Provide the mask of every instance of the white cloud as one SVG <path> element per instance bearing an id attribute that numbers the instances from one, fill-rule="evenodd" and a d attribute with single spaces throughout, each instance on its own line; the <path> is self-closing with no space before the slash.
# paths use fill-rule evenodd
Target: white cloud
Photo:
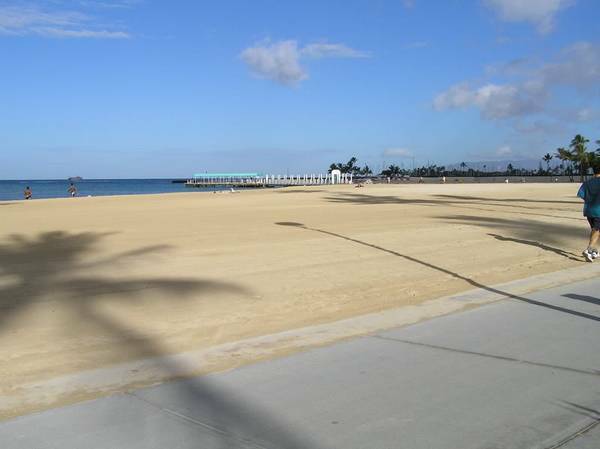
<path id="1" fill-rule="evenodd" d="M 89 30 L 85 29 L 79 30 L 70 30 L 58 28 L 36 28 L 36 33 L 43 36 L 63 38 L 90 38 L 113 39 L 121 39 L 130 38 L 129 34 L 120 31 L 94 30 Z"/>
<path id="2" fill-rule="evenodd" d="M 523 161 L 530 160 L 533 153 L 537 159 L 537 153 L 533 152 L 530 153 L 529 149 L 525 151 L 513 148 L 511 145 L 504 144 L 494 149 L 490 148 L 482 151 L 467 152 L 466 156 L 472 159 L 471 164 L 479 164 L 486 163 L 488 170 L 500 169 L 504 169 L 505 165 L 497 168 L 494 164 L 496 162 L 503 161 L 503 163 L 513 161 L 513 165 L 517 161 Z"/>
<path id="3" fill-rule="evenodd" d="M 582 122 L 587 122 L 593 120 L 596 115 L 597 117 L 596 111 L 590 108 L 584 108 L 577 110 L 575 113 L 577 121 Z"/>
<path id="4" fill-rule="evenodd" d="M 596 86 L 600 83 L 600 45 L 587 42 L 579 42 L 565 49 L 559 54 L 560 62 L 548 63 L 541 67 L 539 71 L 539 76 L 548 84 L 570 85 L 581 89 L 585 89 L 589 87 Z"/>
<path id="5" fill-rule="evenodd" d="M 565 133 L 567 129 L 564 122 L 560 120 L 550 119 L 552 120 L 537 120 L 529 121 L 525 120 L 517 122 L 513 125 L 515 130 L 522 134 L 536 135 L 548 136 L 546 135 Z"/>
<path id="6" fill-rule="evenodd" d="M 506 145 L 500 147 L 495 151 L 495 155 L 498 157 L 504 157 L 511 156 L 513 155 L 513 151 L 510 146 Z"/>
<path id="7" fill-rule="evenodd" d="M 434 100 L 434 108 L 439 111 L 454 108 L 460 108 L 470 106 L 475 103 L 475 94 L 467 83 L 461 83 L 451 87 L 446 91 L 438 95 Z"/>
<path id="8" fill-rule="evenodd" d="M 573 44 L 559 51 L 551 61 L 542 63 L 534 59 L 522 58 L 515 59 L 506 63 L 489 65 L 485 68 L 486 75 L 513 78 L 535 79 L 547 85 L 566 85 L 583 89 L 597 86 L 600 82 L 600 44 L 582 41 Z"/>
<path id="9" fill-rule="evenodd" d="M 590 106 L 600 80 L 600 44 L 585 42 L 579 42 L 560 51 L 552 62 L 536 62 L 532 60 L 522 59 L 512 61 L 507 64 L 494 65 L 486 68 L 486 75 L 505 79 L 503 83 L 491 82 L 475 87 L 466 81 L 451 87 L 434 98 L 433 105 L 436 110 L 458 109 L 472 107 L 478 108 L 485 119 L 505 119 L 541 113 L 556 119 L 575 121 L 587 121 L 592 116 Z M 549 101 L 558 87 L 569 88 L 573 91 L 571 97 L 580 100 L 579 112 L 575 113 L 564 105 Z M 528 125 L 523 129 L 529 129 Z"/>
<path id="10" fill-rule="evenodd" d="M 452 87 L 447 91 L 440 94 L 434 99 L 434 106 L 436 110 L 441 110 L 474 107 L 479 108 L 483 117 L 489 119 L 498 119 L 524 115 L 542 110 L 545 100 L 546 94 L 542 86 L 534 83 L 526 83 L 522 85 L 501 85 L 489 83 L 478 88 L 471 88 L 466 82 Z"/>
<path id="11" fill-rule="evenodd" d="M 579 123 L 593 122 L 600 118 L 600 110 L 595 107 L 589 106 L 582 107 L 566 107 L 555 111 L 556 120 L 564 123 L 581 124 Z"/>
<path id="12" fill-rule="evenodd" d="M 485 70 L 486 74 L 493 76 L 497 76 L 516 77 L 526 75 L 530 73 L 532 66 L 532 62 L 526 58 L 517 58 L 505 63 L 497 64 L 493 64 L 486 66 Z"/>
<path id="13" fill-rule="evenodd" d="M 281 84 L 291 86 L 296 85 L 301 81 L 308 78 L 308 72 L 301 64 L 301 58 L 366 58 L 368 54 L 351 48 L 343 44 L 313 43 L 300 48 L 296 40 L 285 40 L 272 43 L 268 41 L 257 44 L 242 51 L 240 57 L 254 74 L 260 78 L 269 79 Z"/>
<path id="14" fill-rule="evenodd" d="M 79 0 L 79 4 L 85 7 L 99 8 L 118 9 L 127 9 L 139 4 L 143 0 L 107 0 L 103 1 L 99 0 Z"/>
<path id="15" fill-rule="evenodd" d="M 484 0 L 484 3 L 495 11 L 499 16 L 503 20 L 514 22 L 526 21 L 534 24 L 539 32 L 543 34 L 550 32 L 554 26 L 554 17 L 560 10 L 570 6 L 575 2 L 572 0 Z"/>
<path id="16" fill-rule="evenodd" d="M 412 157 L 413 153 L 409 150 L 404 148 L 392 148 L 384 150 L 383 155 L 387 157 Z"/>
<path id="17" fill-rule="evenodd" d="M 249 67 L 252 72 L 260 77 L 273 80 L 284 85 L 293 85 L 307 78 L 308 74 L 301 66 L 299 61 L 300 55 L 297 42 L 292 40 L 278 42 L 271 44 L 261 44 L 245 49 L 241 54 L 241 58 Z"/>
<path id="18" fill-rule="evenodd" d="M 413 41 L 415 42 L 411 42 L 405 45 L 405 48 L 424 48 L 429 46 L 429 43 L 426 41 Z"/>
<path id="19" fill-rule="evenodd" d="M 364 52 L 353 49 L 343 44 L 316 43 L 306 45 L 301 51 L 302 55 L 313 58 L 324 58 L 328 57 L 349 58 L 365 58 L 369 57 L 369 54 Z"/>
<path id="20" fill-rule="evenodd" d="M 33 6 L 0 6 L 0 34 L 5 34 L 18 36 L 29 35 L 37 35 L 47 37 L 76 38 L 102 38 L 121 39 L 131 37 L 128 33 L 121 31 L 98 29 L 94 24 L 93 18 L 76 11 L 46 11 Z"/>
<path id="21" fill-rule="evenodd" d="M 56 12 L 44 12 L 34 7 L 0 6 L 0 30 L 9 33 L 13 33 L 26 32 L 33 27 L 43 25 L 66 26 L 74 26 L 88 19 L 86 16 L 80 13 L 68 11 Z"/>

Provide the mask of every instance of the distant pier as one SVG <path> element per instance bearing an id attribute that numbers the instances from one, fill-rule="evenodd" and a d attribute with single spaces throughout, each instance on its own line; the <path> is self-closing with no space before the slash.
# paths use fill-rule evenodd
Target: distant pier
<path id="1" fill-rule="evenodd" d="M 255 173 L 208 173 L 194 174 L 192 178 L 188 179 L 185 183 L 186 187 L 212 187 L 223 186 L 245 188 L 253 187 L 257 188 L 320 185 L 331 184 L 351 184 L 353 179 L 353 175 L 342 173 L 338 170 L 335 170 L 330 173 L 322 174 L 282 175 L 275 175 Z"/>

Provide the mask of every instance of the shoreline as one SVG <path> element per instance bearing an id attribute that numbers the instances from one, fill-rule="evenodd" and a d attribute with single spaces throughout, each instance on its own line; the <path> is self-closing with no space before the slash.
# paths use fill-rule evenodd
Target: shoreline
<path id="1" fill-rule="evenodd" d="M 33 198 L 29 200 L 21 199 L 0 199 L 0 203 L 9 202 L 9 203 L 20 202 L 26 202 L 50 200 L 73 199 L 103 198 L 108 197 L 113 198 L 128 197 L 173 195 L 191 193 L 230 193 L 230 187 L 224 187 L 220 189 L 208 190 L 204 190 L 200 188 L 192 188 L 181 191 L 169 192 L 112 194 L 90 195 L 79 195 L 75 197 L 69 197 L 66 195 L 63 197 Z M 380 186 L 400 187 L 419 186 L 429 186 L 436 185 L 449 187 L 454 186 L 485 185 L 503 185 L 502 181 L 484 182 L 447 183 L 433 182 L 420 183 L 411 181 L 403 183 L 399 182 L 389 184 L 383 183 L 375 183 L 368 185 L 369 187 Z M 340 185 L 323 184 L 323 185 L 289 186 L 279 187 L 257 188 L 236 188 L 236 192 L 269 191 L 283 189 L 289 190 L 298 189 L 323 189 L 340 187 Z M 530 186 L 565 184 L 574 186 L 581 184 L 577 180 L 573 182 L 564 182 L 554 183 L 549 181 L 531 182 L 525 183 Z M 356 187 L 356 183 L 345 185 L 345 188 L 349 188 Z M 520 183 L 512 183 L 512 185 L 523 185 Z M 162 178 L 152 178 L 160 180 Z"/>
<path id="2" fill-rule="evenodd" d="M 40 198 L 33 198 L 29 200 L 20 199 L 8 200 L 0 200 L 0 203 L 8 202 L 13 203 L 17 202 L 22 203 L 35 202 L 53 200 L 67 200 L 107 198 L 126 198 L 142 196 L 153 196 L 176 195 L 188 194 L 217 193 L 232 193 L 228 190 L 204 190 L 196 189 L 193 191 L 169 192 L 147 193 L 110 194 L 102 195 L 92 195 L 69 197 L 68 196 L 62 197 Z M 258 190 L 256 189 L 248 189 L 248 191 L 253 190 Z M 242 189 L 238 189 L 238 191 L 242 191 Z"/>
<path id="3" fill-rule="evenodd" d="M 373 186 L 380 185 L 397 186 L 418 185 L 478 185 L 503 184 L 505 179 L 509 179 L 511 184 L 528 184 L 532 185 L 559 184 L 579 184 L 578 179 L 571 182 L 567 176 L 558 176 L 559 182 L 553 182 L 554 177 L 542 176 L 524 177 L 525 181 L 521 183 L 522 177 L 516 176 L 490 176 L 486 177 L 447 177 L 447 182 L 443 184 L 439 178 L 435 177 L 423 178 L 423 183 L 416 177 L 412 177 L 408 180 L 395 180 L 389 184 L 381 180 L 369 185 Z M 87 192 L 78 196 L 79 198 L 112 196 L 160 195 L 174 193 L 182 193 L 192 190 L 197 193 L 229 190 L 229 186 L 215 186 L 211 188 L 193 188 L 180 187 L 176 190 L 167 190 L 155 192 L 147 192 L 143 191 L 122 193 L 109 193 Z M 173 183 L 173 178 L 150 178 L 146 179 L 130 178 L 121 178 L 117 179 L 92 179 L 75 182 L 75 184 L 92 187 L 102 184 L 139 182 L 141 187 L 146 182 L 152 183 L 157 182 L 166 182 L 168 186 L 183 186 L 183 183 Z M 20 187 L 12 192 L 13 196 L 9 199 L 0 199 L 0 202 L 26 201 L 21 196 L 22 187 L 29 183 L 40 183 L 44 185 L 56 183 L 60 183 L 63 188 L 71 181 L 61 180 L 0 180 L 0 188 L 3 184 L 18 183 Z M 54 193 L 49 196 L 35 197 L 38 190 L 34 189 L 32 200 L 71 198 L 60 190 L 61 194 Z M 284 187 L 288 188 L 327 188 L 333 186 L 329 184 Z M 248 188 L 238 187 L 238 191 L 257 190 L 263 190 L 263 188 Z M 353 186 L 365 181 L 358 180 Z M 268 188 L 283 188 L 275 186 Z M 0 190 L 0 197 L 3 191 Z"/>

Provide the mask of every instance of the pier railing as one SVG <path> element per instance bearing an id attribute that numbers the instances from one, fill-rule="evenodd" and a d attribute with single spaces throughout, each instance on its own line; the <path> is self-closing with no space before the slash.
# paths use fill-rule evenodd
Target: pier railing
<path id="1" fill-rule="evenodd" d="M 196 175 L 192 178 L 187 180 L 186 186 L 191 187 L 205 187 L 220 186 L 243 187 L 274 187 L 297 186 L 319 185 L 332 184 L 351 184 L 353 179 L 353 174 L 338 173 L 335 172 L 324 174 L 284 175 L 257 175 L 243 176 L 223 174 L 210 175 L 206 174 Z"/>

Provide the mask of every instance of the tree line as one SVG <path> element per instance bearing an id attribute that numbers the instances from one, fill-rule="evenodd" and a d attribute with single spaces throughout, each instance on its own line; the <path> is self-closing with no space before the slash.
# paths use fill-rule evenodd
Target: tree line
<path id="1" fill-rule="evenodd" d="M 462 162 L 455 167 L 449 168 L 432 164 L 406 169 L 393 163 L 376 174 L 368 165 L 360 166 L 357 157 L 352 157 L 345 163 L 332 163 L 329 168 L 329 172 L 336 169 L 344 173 L 351 173 L 355 176 L 362 177 L 380 176 L 394 179 L 406 177 L 465 177 L 508 176 L 568 176 L 573 183 L 575 176 L 579 176 L 582 182 L 589 173 L 590 169 L 600 164 L 600 147 L 594 150 L 589 150 L 587 144 L 591 141 L 578 133 L 571 141 L 567 148 L 563 147 L 557 148 L 554 154 L 546 153 L 541 159 L 538 169 L 515 168 L 511 163 L 507 164 L 506 170 L 488 169 L 487 164 L 476 167 L 470 167 L 466 162 Z M 555 158 L 561 162 L 552 168 L 551 163 Z M 594 142 L 600 146 L 600 139 Z"/>

